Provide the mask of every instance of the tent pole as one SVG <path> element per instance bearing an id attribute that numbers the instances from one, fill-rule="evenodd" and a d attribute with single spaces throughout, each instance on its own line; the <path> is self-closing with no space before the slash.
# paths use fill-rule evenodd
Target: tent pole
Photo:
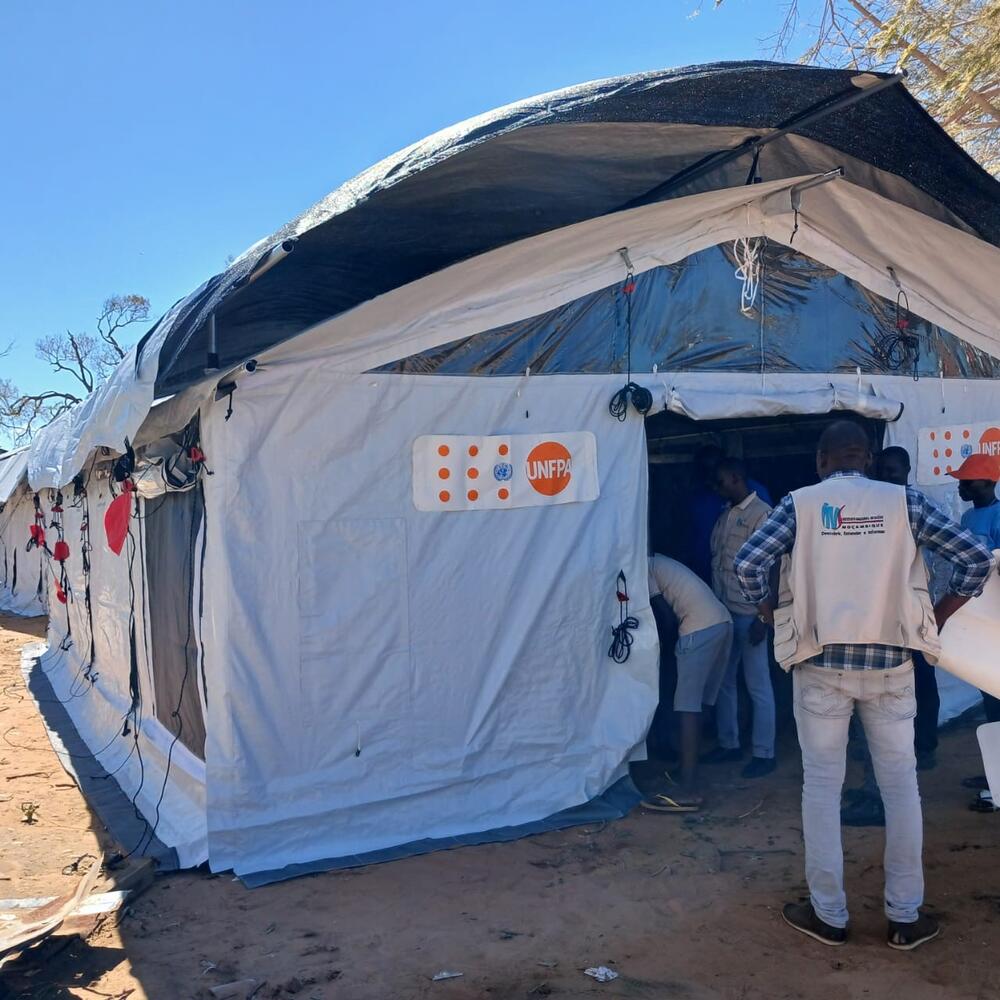
<path id="1" fill-rule="evenodd" d="M 676 174 L 664 182 L 620 207 L 617 211 L 639 207 L 663 200 L 675 189 L 719 168 L 745 155 L 758 153 L 761 148 L 790 133 L 813 123 L 837 111 L 842 110 L 902 81 L 906 75 L 905 71 L 884 77 L 862 73 L 852 78 L 852 88 L 818 106 L 814 106 L 790 119 L 773 132 L 763 136 L 751 136 L 735 148 L 712 153 Z"/>
<path id="2" fill-rule="evenodd" d="M 214 310 L 209 316 L 207 321 L 208 333 L 208 348 L 205 368 L 204 370 L 207 375 L 219 371 L 219 358 L 217 337 L 216 318 Z"/>

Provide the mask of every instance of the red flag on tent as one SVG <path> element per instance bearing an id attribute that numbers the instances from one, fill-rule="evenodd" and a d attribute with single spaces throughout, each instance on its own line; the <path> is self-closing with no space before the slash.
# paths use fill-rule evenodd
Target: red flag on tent
<path id="1" fill-rule="evenodd" d="M 105 514 L 104 521 L 106 535 L 109 548 L 117 555 L 121 553 L 128 531 L 128 525 L 131 514 L 131 492 L 134 487 L 128 480 L 123 483 L 124 491 L 111 502 Z"/>

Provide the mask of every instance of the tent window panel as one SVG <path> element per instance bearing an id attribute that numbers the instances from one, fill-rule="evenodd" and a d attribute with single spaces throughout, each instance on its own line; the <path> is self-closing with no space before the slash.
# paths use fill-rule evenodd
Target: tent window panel
<path id="1" fill-rule="evenodd" d="M 731 243 L 709 248 L 672 265 L 652 269 L 637 277 L 632 306 L 632 370 L 701 371 L 759 372 L 762 340 L 764 369 L 771 372 L 863 372 L 875 374 L 912 373 L 912 362 L 891 349 L 896 332 L 896 304 L 870 291 L 835 270 L 782 245 L 768 243 L 764 249 L 762 277 L 756 302 L 745 314 L 741 309 L 741 283 L 734 275 L 736 265 Z M 396 373 L 514 375 L 530 370 L 540 374 L 625 372 L 625 305 L 620 283 L 582 297 L 549 312 L 447 344 L 387 365 L 382 370 Z M 909 331 L 920 336 L 919 375 L 937 377 L 1000 378 L 1000 361 L 919 317 L 911 316 Z"/>
<path id="2" fill-rule="evenodd" d="M 198 652 L 193 594 L 198 562 L 197 541 L 203 518 L 203 500 L 201 487 L 184 492 L 169 493 L 146 501 L 144 525 L 152 667 L 157 720 L 172 734 L 179 733 L 179 741 L 199 758 L 204 758 L 205 725 L 199 689 Z"/>
<path id="3" fill-rule="evenodd" d="M 410 703 L 412 682 L 408 610 L 408 580 L 406 556 L 406 523 L 401 519 L 336 519 L 298 523 L 299 676 L 303 720 L 321 735 L 316 752 L 338 760 L 351 759 L 358 745 L 371 740 L 374 726 L 385 726 L 386 720 L 403 718 Z"/>

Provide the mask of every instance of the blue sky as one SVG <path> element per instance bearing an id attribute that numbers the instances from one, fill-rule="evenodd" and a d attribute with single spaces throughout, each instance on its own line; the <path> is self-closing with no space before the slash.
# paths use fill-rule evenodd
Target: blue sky
<path id="1" fill-rule="evenodd" d="M 102 300 L 115 292 L 147 295 L 155 317 L 259 238 L 294 216 L 361 169 L 438 128 L 516 99 L 582 81 L 644 69 L 767 55 L 766 37 L 780 20 L 780 5 L 766 0 L 728 0 L 719 11 L 707 0 L 699 16 L 691 17 L 698 0 L 663 0 L 615 5 L 590 0 L 465 2 L 372 0 L 363 4 L 313 0 L 177 0 L 149 3 L 119 0 L 7 0 L 0 11 L 0 116 L 3 237 L 0 241 L 0 347 L 13 340 L 14 353 L 0 360 L 0 376 L 12 378 L 26 391 L 52 387 L 55 377 L 33 356 L 36 338 L 66 329 L 90 330 Z"/>

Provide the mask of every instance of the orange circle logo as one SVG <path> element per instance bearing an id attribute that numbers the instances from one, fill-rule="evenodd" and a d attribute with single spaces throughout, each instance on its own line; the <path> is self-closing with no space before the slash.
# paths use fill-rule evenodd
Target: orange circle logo
<path id="1" fill-rule="evenodd" d="M 539 443 L 532 449 L 526 460 L 526 472 L 528 480 L 535 491 L 545 496 L 555 496 L 562 492 L 568 485 L 571 479 L 571 454 L 561 443 L 550 441 Z"/>
<path id="2" fill-rule="evenodd" d="M 986 430 L 979 439 L 979 451 L 984 454 L 996 457 L 1000 456 L 1000 428 L 992 427 Z"/>

